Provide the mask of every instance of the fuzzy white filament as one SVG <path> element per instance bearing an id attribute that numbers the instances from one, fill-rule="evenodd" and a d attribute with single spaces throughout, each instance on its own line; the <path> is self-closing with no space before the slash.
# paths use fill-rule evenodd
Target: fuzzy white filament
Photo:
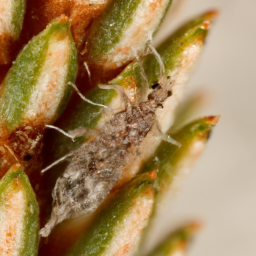
<path id="1" fill-rule="evenodd" d="M 128 97 L 123 87 L 119 85 L 111 85 L 113 84 L 109 85 L 100 84 L 97 86 L 101 89 L 113 89 L 120 93 L 124 101 L 126 109 L 128 106 L 129 102 L 130 102 Z"/>
<path id="2" fill-rule="evenodd" d="M 140 74 L 143 80 L 142 85 L 140 96 L 140 101 L 142 102 L 147 100 L 147 92 L 149 88 L 149 84 L 147 76 L 145 72 L 145 70 L 143 66 L 142 62 L 138 62 L 138 65 L 140 70 Z M 135 66 L 134 64 L 133 70 L 136 75 Z"/>
<path id="3" fill-rule="evenodd" d="M 106 106 L 102 104 L 95 103 L 88 99 L 84 96 L 82 94 L 78 89 L 75 84 L 71 83 L 73 82 L 68 82 L 68 85 L 71 85 L 73 88 L 81 98 L 82 99 L 86 102 L 93 105 L 102 107 L 107 109 L 107 106 Z"/>
<path id="4" fill-rule="evenodd" d="M 73 155 L 73 153 L 68 154 L 66 155 L 54 162 L 53 163 L 42 170 L 41 169 L 41 174 L 45 173 L 45 172 L 53 167 L 63 161 L 69 157 Z"/>
<path id="5" fill-rule="evenodd" d="M 48 128 L 56 130 L 72 140 L 74 143 L 75 139 L 75 136 L 73 136 L 69 134 L 63 130 L 55 126 L 51 125 L 45 125 L 46 128 Z"/>
<path id="6" fill-rule="evenodd" d="M 157 60 L 159 64 L 160 71 L 159 80 L 161 80 L 164 76 L 165 78 L 165 67 L 163 61 L 161 57 L 154 47 L 150 42 L 148 45 L 148 47 L 151 52 L 155 57 Z"/>

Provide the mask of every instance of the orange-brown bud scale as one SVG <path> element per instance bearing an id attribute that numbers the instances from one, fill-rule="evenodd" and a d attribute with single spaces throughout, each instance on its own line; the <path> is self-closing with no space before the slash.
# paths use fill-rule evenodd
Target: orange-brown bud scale
<path id="1" fill-rule="evenodd" d="M 109 0 L 101 1 L 103 0 L 93 2 L 81 0 L 69 0 L 65 1 L 61 0 L 38 0 L 36 1 L 28 0 L 28 5 L 27 12 L 25 18 L 24 31 L 27 37 L 22 40 L 26 40 L 37 34 L 43 30 L 52 20 L 62 15 L 66 15 L 70 20 L 71 29 L 73 34 L 74 40 L 78 50 L 82 51 L 84 45 L 86 33 L 87 28 L 91 21 L 93 19 L 99 16 L 108 1 Z"/>

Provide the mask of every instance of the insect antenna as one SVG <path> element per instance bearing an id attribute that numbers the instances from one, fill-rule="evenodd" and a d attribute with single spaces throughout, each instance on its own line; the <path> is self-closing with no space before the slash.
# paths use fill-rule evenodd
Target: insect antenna
<path id="1" fill-rule="evenodd" d="M 166 77 L 165 72 L 165 66 L 161 57 L 154 47 L 150 41 L 148 44 L 148 48 L 150 52 L 154 55 L 156 59 L 159 64 L 159 84 L 162 84 L 160 85 L 166 86 L 170 84 L 169 79 L 170 81 L 170 76 Z"/>
<path id="2" fill-rule="evenodd" d="M 162 59 L 158 52 L 157 52 L 155 48 L 152 44 L 153 43 L 149 43 L 148 46 L 148 47 L 150 51 L 155 57 L 157 60 L 159 64 L 160 70 L 160 76 L 159 80 L 163 77 L 165 76 L 165 67 Z"/>
<path id="3" fill-rule="evenodd" d="M 133 71 L 135 75 L 137 73 L 136 70 L 138 66 L 139 70 L 140 78 L 142 78 L 142 82 L 139 90 L 138 91 L 138 97 L 139 95 L 137 102 L 139 103 L 147 100 L 148 93 L 147 93 L 149 89 L 149 84 L 147 76 L 145 72 L 145 70 L 143 66 L 143 64 L 138 58 L 138 62 L 133 67 Z"/>

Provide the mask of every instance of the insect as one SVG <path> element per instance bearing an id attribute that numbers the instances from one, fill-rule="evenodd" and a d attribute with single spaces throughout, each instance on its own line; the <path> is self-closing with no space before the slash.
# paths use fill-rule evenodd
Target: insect
<path id="1" fill-rule="evenodd" d="M 157 108 L 162 107 L 165 100 L 172 94 L 169 86 L 159 80 L 158 85 L 154 86 L 146 101 L 134 104 L 128 104 L 124 110 L 113 115 L 111 119 L 100 128 L 98 135 L 93 137 L 70 155 L 71 161 L 64 173 L 57 181 L 52 193 L 53 201 L 53 207 L 51 216 L 49 221 L 46 225 L 40 232 L 40 236 L 48 236 L 54 226 L 66 219 L 74 218 L 93 211 L 102 203 L 122 173 L 125 167 L 134 155 L 139 154 L 139 146 L 148 133 L 156 123 L 156 113 Z M 165 83 L 171 83 L 165 76 Z"/>

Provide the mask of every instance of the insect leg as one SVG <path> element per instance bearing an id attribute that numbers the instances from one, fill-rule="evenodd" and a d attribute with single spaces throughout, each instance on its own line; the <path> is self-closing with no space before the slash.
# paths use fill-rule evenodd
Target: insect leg
<path id="1" fill-rule="evenodd" d="M 127 109 L 129 106 L 131 104 L 129 99 L 124 89 L 124 88 L 119 85 L 108 85 L 100 84 L 97 86 L 101 89 L 113 89 L 117 91 L 119 93 L 120 93 L 123 99 L 123 101 L 125 105 L 125 109 Z"/>
<path id="2" fill-rule="evenodd" d="M 70 153 L 64 156 L 51 164 L 42 170 L 41 169 L 41 174 L 45 173 L 45 172 L 61 162 L 65 160 L 69 157 L 73 155 L 73 151 L 72 153 Z"/>
<path id="3" fill-rule="evenodd" d="M 48 128 L 56 130 L 72 140 L 74 142 L 76 137 L 71 135 L 63 130 L 55 126 L 51 125 L 45 125 L 46 128 Z"/>
<path id="4" fill-rule="evenodd" d="M 182 145 L 181 143 L 175 140 L 168 134 L 163 133 L 159 125 L 158 121 L 156 121 L 156 125 L 157 129 L 158 130 L 160 135 L 162 139 L 163 140 L 168 142 L 179 147 L 183 146 Z"/>
<path id="5" fill-rule="evenodd" d="M 68 85 L 71 85 L 73 88 L 81 98 L 83 100 L 86 102 L 96 106 L 99 106 L 107 109 L 108 107 L 102 104 L 95 103 L 88 99 L 83 95 L 82 94 L 79 90 L 76 85 L 71 82 L 68 82 Z"/>

